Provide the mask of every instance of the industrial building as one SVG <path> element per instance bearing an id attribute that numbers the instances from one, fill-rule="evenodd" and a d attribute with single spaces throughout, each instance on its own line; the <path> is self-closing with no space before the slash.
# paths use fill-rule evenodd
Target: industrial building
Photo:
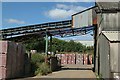
<path id="1" fill-rule="evenodd" d="M 35 25 L 27 26 L 16 28 L 5 29 L 0 31 L 2 34 L 1 36 L 3 40 L 8 40 L 23 41 L 32 37 L 35 38 L 43 36 L 46 37 L 46 55 L 48 52 L 48 36 L 50 36 L 50 45 L 52 42 L 52 36 L 59 35 L 63 37 L 65 37 L 69 35 L 72 36 L 89 34 L 88 33 L 92 31 L 94 32 L 93 38 L 94 36 L 94 67 L 93 71 L 102 76 L 102 78 L 120 78 L 120 67 L 119 69 L 120 63 L 119 61 L 120 57 L 120 49 L 119 51 L 120 45 L 120 2 L 96 2 L 96 4 L 94 7 L 90 8 L 78 13 L 72 15 L 72 20 L 63 21 L 57 22 L 48 23 Z M 20 35 L 22 36 L 17 36 Z M 15 37 L 10 37 L 13 36 Z"/>

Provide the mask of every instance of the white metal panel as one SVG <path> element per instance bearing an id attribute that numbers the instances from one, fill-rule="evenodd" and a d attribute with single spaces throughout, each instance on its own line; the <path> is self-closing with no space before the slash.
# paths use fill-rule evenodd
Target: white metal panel
<path id="1" fill-rule="evenodd" d="M 111 41 L 120 41 L 120 31 L 102 31 L 103 34 Z"/>
<path id="2" fill-rule="evenodd" d="M 110 60 L 111 68 L 111 72 L 115 72 L 113 73 L 118 72 L 120 72 L 120 65 L 119 67 L 120 62 L 119 64 L 120 58 L 119 50 L 120 48 L 120 43 L 110 43 Z"/>
<path id="3" fill-rule="evenodd" d="M 86 11 L 72 16 L 73 24 L 73 26 L 71 27 L 77 28 L 89 26 L 92 26 L 93 24 L 93 10 L 91 9 Z"/>

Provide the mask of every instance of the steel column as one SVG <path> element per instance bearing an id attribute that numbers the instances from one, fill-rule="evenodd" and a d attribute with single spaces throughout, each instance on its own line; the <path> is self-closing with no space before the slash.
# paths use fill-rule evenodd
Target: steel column
<path id="1" fill-rule="evenodd" d="M 50 35 L 50 51 L 52 54 L 52 35 Z"/>
<path id="2" fill-rule="evenodd" d="M 94 66 L 93 70 L 95 73 L 96 61 L 96 56 L 97 44 L 97 25 L 95 25 L 94 32 Z"/>
<path id="3" fill-rule="evenodd" d="M 45 54 L 48 55 L 48 34 L 46 32 L 46 38 L 45 36 L 46 43 L 45 50 Z"/>

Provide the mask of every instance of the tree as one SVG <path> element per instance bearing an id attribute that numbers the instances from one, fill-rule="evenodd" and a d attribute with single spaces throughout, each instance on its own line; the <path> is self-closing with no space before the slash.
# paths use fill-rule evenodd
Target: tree
<path id="1" fill-rule="evenodd" d="M 31 39 L 25 42 L 24 43 L 24 44 L 26 48 L 26 50 L 30 51 L 31 50 L 37 50 L 39 52 L 44 52 L 45 50 L 45 39 L 43 38 L 38 38 L 36 39 Z"/>

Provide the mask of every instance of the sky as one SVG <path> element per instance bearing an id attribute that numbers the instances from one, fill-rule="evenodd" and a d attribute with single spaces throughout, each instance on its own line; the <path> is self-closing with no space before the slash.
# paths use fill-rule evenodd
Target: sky
<path id="1" fill-rule="evenodd" d="M 2 29 L 18 27 L 34 24 L 38 24 L 50 22 L 53 22 L 65 20 L 69 20 L 71 19 L 71 15 L 86 9 L 90 7 L 94 6 L 94 2 L 2 2 Z M 79 38 L 81 37 L 79 35 L 77 38 L 75 37 L 63 38 L 66 39 L 78 39 L 78 38 L 82 39 L 84 39 L 84 38 L 85 37 L 81 36 L 83 38 Z M 88 35 L 86 35 L 85 39 L 89 40 L 92 40 L 92 37 Z"/>

